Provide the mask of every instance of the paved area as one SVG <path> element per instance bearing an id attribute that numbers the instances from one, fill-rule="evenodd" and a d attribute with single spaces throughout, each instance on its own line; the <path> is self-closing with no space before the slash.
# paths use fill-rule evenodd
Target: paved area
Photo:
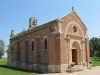
<path id="1" fill-rule="evenodd" d="M 40 75 L 100 75 L 100 66 L 96 66 L 98 67 L 94 67 L 91 69 L 82 71 L 70 73 L 65 72 L 67 73 L 54 73 L 42 74 L 37 74 Z"/>

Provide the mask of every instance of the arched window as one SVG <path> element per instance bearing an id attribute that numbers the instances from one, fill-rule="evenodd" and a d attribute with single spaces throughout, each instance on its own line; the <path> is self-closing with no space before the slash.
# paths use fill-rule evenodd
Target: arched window
<path id="1" fill-rule="evenodd" d="M 17 52 L 20 52 L 20 43 L 21 42 L 17 41 Z"/>
<path id="2" fill-rule="evenodd" d="M 11 51 L 13 51 L 13 46 L 11 46 Z"/>
<path id="3" fill-rule="evenodd" d="M 44 41 L 44 49 L 47 49 L 47 38 L 45 38 Z"/>
<path id="4" fill-rule="evenodd" d="M 25 42 L 25 63 L 29 63 L 29 43 L 27 39 Z"/>
<path id="5" fill-rule="evenodd" d="M 20 43 L 21 42 L 17 41 L 17 61 L 20 61 Z"/>
<path id="6" fill-rule="evenodd" d="M 35 25 L 35 20 L 32 20 L 32 25 L 36 26 Z"/>
<path id="7" fill-rule="evenodd" d="M 32 51 L 34 51 L 34 41 L 32 41 Z"/>

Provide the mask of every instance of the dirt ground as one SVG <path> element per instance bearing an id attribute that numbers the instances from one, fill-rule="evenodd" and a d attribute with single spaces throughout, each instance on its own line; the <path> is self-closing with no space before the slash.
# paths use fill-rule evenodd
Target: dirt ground
<path id="1" fill-rule="evenodd" d="M 37 74 L 40 75 L 100 75 L 100 66 L 96 66 L 98 67 L 93 67 L 92 69 L 81 71 L 70 73 L 65 72 L 67 73 L 54 73 L 42 74 Z"/>

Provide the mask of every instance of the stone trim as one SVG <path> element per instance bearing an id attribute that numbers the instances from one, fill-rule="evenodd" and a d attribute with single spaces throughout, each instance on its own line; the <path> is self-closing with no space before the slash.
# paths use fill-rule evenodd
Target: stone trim
<path id="1" fill-rule="evenodd" d="M 84 37 L 77 35 L 73 34 L 69 34 L 68 32 L 67 36 L 68 34 L 68 38 L 79 40 L 82 40 L 83 38 Z"/>
<path id="2" fill-rule="evenodd" d="M 58 20 L 60 20 L 65 17 L 67 16 L 67 17 L 75 11 L 73 11 L 59 18 Z"/>
<path id="3" fill-rule="evenodd" d="M 14 42 L 11 44 L 11 48 L 16 42 L 17 41 L 12 41 Z"/>
<path id="4" fill-rule="evenodd" d="M 56 23 L 57 20 L 58 19 L 51 21 L 42 25 L 35 27 L 33 29 L 25 31 L 23 31 L 17 34 L 12 38 L 10 39 L 13 39 L 17 37 L 18 37 L 29 34 L 34 33 L 39 31 L 40 33 L 41 29 L 43 32 L 44 29 L 49 30 L 49 28 L 51 28 L 56 25 L 53 23 Z"/>
<path id="5" fill-rule="evenodd" d="M 66 71 L 68 68 L 68 64 L 62 64 L 60 65 L 48 65 L 48 72 L 55 73 L 59 73 L 66 72 Z"/>
<path id="6" fill-rule="evenodd" d="M 74 24 L 79 27 L 82 33 L 82 34 L 84 38 L 84 34 L 82 29 L 78 23 L 74 21 L 72 21 L 66 25 L 66 27 L 64 37 L 66 38 L 67 31 L 70 25 L 73 24 Z"/>

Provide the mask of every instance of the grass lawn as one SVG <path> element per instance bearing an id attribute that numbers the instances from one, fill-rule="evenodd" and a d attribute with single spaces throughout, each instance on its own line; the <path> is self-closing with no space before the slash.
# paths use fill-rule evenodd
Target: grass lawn
<path id="1" fill-rule="evenodd" d="M 38 73 L 39 72 L 30 71 L 22 69 L 20 69 L 9 67 L 6 66 L 7 60 L 8 59 L 0 59 L 0 75 L 37 75 Z M 91 57 L 92 62 L 93 66 L 100 66 L 100 59 L 99 59 L 96 57 Z"/>
<path id="2" fill-rule="evenodd" d="M 93 67 L 94 66 L 100 66 L 100 59 L 99 59 L 96 57 L 91 57 Z"/>
<path id="3" fill-rule="evenodd" d="M 10 67 L 7 67 L 6 65 L 7 59 L 0 59 L 0 75 L 37 75 L 39 73 L 32 71 L 25 70 L 21 69 L 18 69 Z"/>

